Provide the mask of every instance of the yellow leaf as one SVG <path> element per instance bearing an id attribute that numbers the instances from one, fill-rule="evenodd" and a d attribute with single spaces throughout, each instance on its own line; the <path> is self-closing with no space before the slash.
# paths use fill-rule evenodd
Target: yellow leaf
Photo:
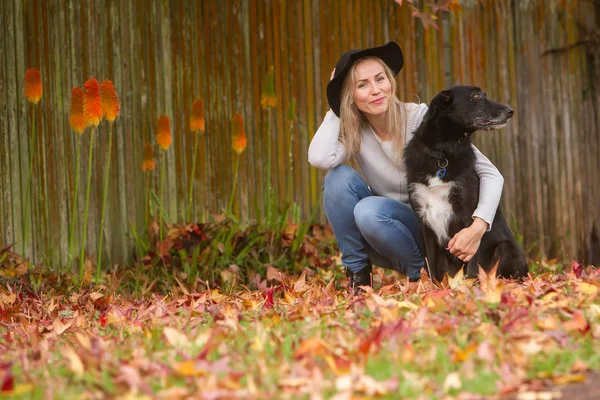
<path id="1" fill-rule="evenodd" d="M 490 272 L 486 273 L 483 268 L 479 267 L 479 272 L 478 277 L 480 282 L 481 288 L 485 294 L 485 301 L 488 303 L 499 303 L 501 299 L 502 294 L 504 285 L 497 279 L 496 274 L 497 269 L 499 264 L 499 259 Z"/>
<path id="2" fill-rule="evenodd" d="M 30 392 L 34 389 L 32 384 L 17 384 L 12 391 L 5 393 L 6 397 L 10 395 L 11 398 L 19 398 L 20 396 Z M 0 395 L 0 399 L 1 398 L 5 397 L 2 395 Z M 22 396 L 28 398 L 31 396 Z"/>
<path id="3" fill-rule="evenodd" d="M 417 305 L 409 301 L 400 301 L 395 304 L 396 307 L 401 308 L 416 309 L 420 308 Z"/>
<path id="4" fill-rule="evenodd" d="M 448 279 L 449 287 L 452 289 L 457 289 L 461 287 L 464 287 L 469 289 L 472 288 L 476 280 L 477 279 L 467 279 L 464 275 L 464 270 L 463 272 L 464 267 L 462 267 L 455 275 L 454 277 Z"/>
<path id="5" fill-rule="evenodd" d="M 317 355 L 329 354 L 328 344 L 320 338 L 316 337 L 312 337 L 302 342 L 299 347 L 295 350 L 294 354 L 294 358 L 298 359 L 306 356 L 313 357 Z"/>
<path id="6" fill-rule="evenodd" d="M 227 299 L 227 296 L 221 294 L 218 289 L 213 289 L 211 292 L 211 296 L 212 300 L 218 303 L 219 303 L 224 300 Z"/>
<path id="7" fill-rule="evenodd" d="M 13 305 L 16 300 L 16 293 L 6 294 L 1 291 L 0 292 L 0 306 L 2 306 L 5 304 L 10 306 Z"/>
<path id="8" fill-rule="evenodd" d="M 461 267 L 461 269 L 456 273 L 454 277 L 450 278 L 449 279 L 449 285 L 451 289 L 455 289 L 460 286 L 461 283 L 464 279 L 464 275 L 463 268 L 465 267 Z"/>
<path id="9" fill-rule="evenodd" d="M 197 336 L 193 343 L 195 344 L 193 345 L 199 348 L 205 345 L 209 340 L 211 336 L 211 332 L 210 331 L 206 331 Z"/>
<path id="10" fill-rule="evenodd" d="M 587 295 L 593 295 L 598 293 L 598 287 L 594 285 L 583 282 L 579 283 L 578 282 L 577 288 L 580 293 Z"/>
<path id="11" fill-rule="evenodd" d="M 472 343 L 463 350 L 459 348 L 458 347 L 453 349 L 454 355 L 457 361 L 463 362 L 468 359 L 471 354 L 478 348 L 478 344 L 476 343 Z"/>
<path id="12" fill-rule="evenodd" d="M 457 372 L 453 372 L 448 375 L 447 376 L 444 382 L 443 388 L 444 392 L 447 392 L 452 389 L 459 390 L 462 386 L 461 380 L 459 375 Z"/>
<path id="13" fill-rule="evenodd" d="M 185 376 L 200 376 L 205 374 L 205 371 L 196 369 L 196 365 L 194 360 L 188 360 L 180 363 L 175 367 L 175 371 L 180 375 Z"/>
<path id="14" fill-rule="evenodd" d="M 558 385 L 562 385 L 575 382 L 583 382 L 586 380 L 586 376 L 581 374 L 571 374 L 569 375 L 561 376 L 553 378 L 553 382 Z"/>
<path id="15" fill-rule="evenodd" d="M 541 316 L 541 317 L 537 319 L 536 324 L 539 328 L 546 330 L 554 330 L 558 328 L 559 321 L 558 320 L 554 315 L 549 315 L 545 316 Z"/>
<path id="16" fill-rule="evenodd" d="M 350 372 L 351 362 L 348 360 L 340 358 L 334 355 L 324 355 L 324 359 L 332 372 L 333 371 L 336 376 L 339 376 L 347 374 Z"/>
<path id="17" fill-rule="evenodd" d="M 84 366 L 82 361 L 78 354 L 71 347 L 67 347 L 62 355 L 67 359 L 68 365 L 71 370 L 75 375 L 79 376 L 83 375 L 84 371 Z"/>
<path id="18" fill-rule="evenodd" d="M 63 333 L 73 325 L 76 320 L 76 315 L 74 315 L 74 317 L 69 320 L 65 323 L 64 323 L 59 319 L 61 318 L 56 318 L 52 324 L 54 332 L 57 334 L 55 335 L 60 335 Z"/>
<path id="19" fill-rule="evenodd" d="M 285 378 L 279 381 L 279 385 L 281 386 L 292 387 L 301 387 L 308 384 L 312 383 L 312 381 L 307 378 L 301 377 L 288 377 L 290 378 Z"/>
<path id="20" fill-rule="evenodd" d="M 173 328 L 169 327 L 165 327 L 163 330 L 163 334 L 164 334 L 168 342 L 173 346 L 178 348 L 187 347 L 189 346 L 189 341 L 186 336 L 186 335 L 179 331 Z"/>
<path id="21" fill-rule="evenodd" d="M 75 336 L 80 345 L 86 350 L 91 350 L 91 339 L 89 335 L 81 333 L 82 332 L 77 332 L 76 331 Z"/>
<path id="22" fill-rule="evenodd" d="M 84 272 L 82 282 L 83 285 L 87 285 L 91 283 L 92 274 L 96 271 L 95 270 L 92 264 L 92 261 L 88 259 L 88 260 L 85 261 L 84 266 Z"/>

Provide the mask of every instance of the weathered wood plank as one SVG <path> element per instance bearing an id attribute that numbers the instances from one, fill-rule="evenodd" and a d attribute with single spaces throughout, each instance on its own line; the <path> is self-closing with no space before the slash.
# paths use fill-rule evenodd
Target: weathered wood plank
<path id="1" fill-rule="evenodd" d="M 0 110 L 3 110 L 0 114 L 0 245 L 5 245 L 14 242 L 13 231 L 12 210 L 11 191 L 10 178 L 9 137 L 10 133 L 9 129 L 7 111 L 7 105 L 8 99 L 7 84 L 9 77 L 6 70 L 7 62 L 7 57 L 6 53 L 8 47 L 5 43 L 6 34 L 0 38 Z M 8 27 L 8 16 L 5 10 L 4 2 L 0 2 L 0 25 L 4 27 Z"/>

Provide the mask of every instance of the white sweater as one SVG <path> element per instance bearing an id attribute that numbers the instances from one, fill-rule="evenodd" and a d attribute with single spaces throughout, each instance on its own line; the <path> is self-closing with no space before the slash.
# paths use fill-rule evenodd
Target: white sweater
<path id="1" fill-rule="evenodd" d="M 390 198 L 404 202 L 408 202 L 408 191 L 407 176 L 401 155 L 393 152 L 392 141 L 381 141 L 369 125 L 362 131 L 361 146 L 356 158 L 362 173 L 373 194 Z M 308 152 L 308 161 L 314 167 L 327 170 L 335 167 L 345 162 L 349 157 L 345 147 L 338 139 L 340 131 L 340 119 L 330 109 L 315 134 L 310 144 Z M 504 179 L 496 167 L 478 150 L 473 146 L 476 155 L 475 168 L 480 180 L 480 186 L 478 206 L 474 212 L 472 217 L 479 217 L 488 223 L 488 229 L 490 228 L 500 201 Z M 405 144 L 411 140 L 415 131 L 420 124 L 428 108 L 426 104 L 405 103 L 408 115 Z"/>

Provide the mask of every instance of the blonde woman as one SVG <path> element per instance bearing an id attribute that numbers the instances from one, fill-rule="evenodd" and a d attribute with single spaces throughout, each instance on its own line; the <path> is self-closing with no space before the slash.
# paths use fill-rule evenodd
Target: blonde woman
<path id="1" fill-rule="evenodd" d="M 427 109 L 425 104 L 403 103 L 397 99 L 395 77 L 403 67 L 403 54 L 397 43 L 390 42 L 383 46 L 346 52 L 342 55 L 333 71 L 327 89 L 328 102 L 331 108 L 311 141 L 308 153 L 309 163 L 317 168 L 329 170 L 324 179 L 323 188 L 323 203 L 325 214 L 333 229 L 342 257 L 342 261 L 349 279 L 349 289 L 357 293 L 360 286 L 371 286 L 372 265 L 399 271 L 408 277 L 410 281 L 417 281 L 425 264 L 418 219 L 408 201 L 408 189 L 403 158 L 403 149 L 419 125 Z M 504 179 L 497 169 L 485 156 L 476 149 L 476 169 L 481 183 L 478 206 L 473 215 L 473 224 L 459 232 L 449 241 L 448 251 L 465 262 L 470 260 L 478 249 L 482 236 L 490 227 L 500 200 Z M 362 174 L 344 163 L 353 157 Z"/>

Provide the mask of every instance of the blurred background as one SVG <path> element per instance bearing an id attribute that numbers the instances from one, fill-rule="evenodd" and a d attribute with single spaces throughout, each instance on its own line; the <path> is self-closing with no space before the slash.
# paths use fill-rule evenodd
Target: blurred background
<path id="1" fill-rule="evenodd" d="M 394 39 L 404 50 L 405 66 L 398 78 L 400 100 L 427 103 L 441 89 L 458 84 L 480 85 L 491 99 L 511 105 L 517 113 L 502 131 L 478 133 L 474 142 L 504 174 L 503 210 L 524 248 L 534 257 L 574 258 L 587 263 L 600 263 L 600 30 L 600 2 L 593 0 L 444 0 L 431 1 L 371 0 L 155 0 L 2 0 L 0 6 L 0 246 L 11 244 L 20 249 L 24 239 L 27 256 L 57 266 L 67 260 L 69 224 L 74 220 L 76 236 L 82 232 L 85 192 L 79 190 L 78 212 L 71 212 L 74 181 L 76 136 L 69 124 L 71 90 L 91 78 L 112 80 L 121 100 L 121 112 L 114 125 L 103 259 L 115 264 L 131 261 L 134 244 L 133 232 L 145 232 L 146 190 L 158 192 L 160 159 L 156 153 L 157 171 L 141 171 L 144 144 L 154 145 L 159 115 L 170 117 L 173 146 L 166 154 L 165 209 L 172 223 L 199 222 L 227 207 L 232 190 L 236 153 L 231 150 L 233 114 L 240 112 L 249 144 L 239 158 L 239 179 L 235 190 L 233 213 L 248 223 L 264 217 L 268 181 L 272 184 L 277 206 L 290 205 L 292 221 L 325 220 L 319 205 L 323 173 L 307 163 L 307 147 L 328 108 L 325 90 L 332 69 L 341 54 L 350 49 L 380 45 Z M 96 134 L 86 252 L 93 257 L 97 251 L 104 166 L 108 143 L 108 126 L 103 123 Z M 199 156 L 195 170 L 191 221 L 186 218 L 193 149 L 198 136 L 188 128 L 192 104 L 195 99 L 204 99 L 206 130 L 199 140 Z M 27 68 L 39 68 L 45 94 L 35 107 L 27 102 L 22 84 Z M 268 71 L 272 71 L 276 105 L 270 110 L 260 106 Z M 27 191 L 29 159 L 34 154 L 32 192 Z M 90 133 L 82 135 L 82 155 L 87 155 Z M 80 157 L 81 177 L 87 177 L 87 156 Z M 23 212 L 28 192 L 31 212 Z M 37 133 L 30 144 L 32 123 Z"/>

